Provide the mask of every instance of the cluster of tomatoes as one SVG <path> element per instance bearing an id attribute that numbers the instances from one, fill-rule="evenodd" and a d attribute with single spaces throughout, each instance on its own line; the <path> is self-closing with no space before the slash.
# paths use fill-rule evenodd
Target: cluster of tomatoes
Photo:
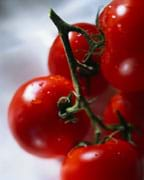
<path id="1" fill-rule="evenodd" d="M 56 38 L 51 47 L 48 60 L 49 76 L 35 78 L 23 84 L 15 93 L 9 107 L 8 115 L 10 127 L 15 138 L 21 146 L 28 152 L 41 157 L 52 158 L 61 158 L 63 159 L 60 177 L 63 180 L 125 180 L 142 180 L 142 163 L 144 156 L 144 145 L 143 141 L 144 137 L 144 82 L 144 62 L 143 60 L 144 46 L 141 42 L 144 42 L 144 27 L 143 23 L 144 15 L 143 10 L 144 4 L 144 0 L 113 0 L 110 4 L 106 5 L 98 17 L 97 24 L 81 23 L 77 23 L 71 26 L 65 23 L 55 14 L 54 21 L 56 25 L 61 23 L 62 25 L 58 25 L 58 29 L 60 33 Z M 98 96 L 107 91 L 109 85 L 115 89 L 115 94 L 111 98 L 103 113 L 102 120 L 95 116 L 90 108 L 90 104 L 95 102 Z M 95 138 L 99 129 L 101 133 L 97 136 L 98 142 Z M 67 47 L 63 46 L 62 38 L 66 43 Z M 93 46 L 88 41 L 94 42 Z M 96 48 L 92 51 L 94 44 Z M 74 28 L 78 28 L 79 32 Z M 92 122 L 96 119 L 96 123 Z M 63 28 L 59 27 L 63 25 Z"/>

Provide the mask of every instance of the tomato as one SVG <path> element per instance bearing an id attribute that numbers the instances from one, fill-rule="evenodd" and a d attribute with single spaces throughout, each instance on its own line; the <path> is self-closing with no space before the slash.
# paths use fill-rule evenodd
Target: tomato
<path id="1" fill-rule="evenodd" d="M 75 149 L 72 150 L 65 159 L 62 166 L 61 171 L 61 180 L 89 180 L 87 179 L 94 180 L 129 180 L 127 179 L 134 180 L 140 180 L 142 179 L 141 168 L 141 162 L 135 149 L 128 143 L 124 141 L 120 140 L 114 140 L 112 139 L 104 144 L 94 145 L 89 146 L 85 147 L 82 147 Z"/>
<path id="2" fill-rule="evenodd" d="M 50 49 L 48 60 L 48 67 L 51 74 L 59 74 L 69 79 L 71 79 L 71 77 L 68 64 L 67 62 L 67 58 L 64 49 L 63 44 L 59 35 L 58 35 L 54 41 Z M 107 88 L 107 83 L 102 74 L 100 71 L 100 67 L 97 72 L 94 75 L 90 76 L 85 76 L 85 75 L 78 72 L 79 80 L 84 95 L 92 97 L 98 95 L 102 92 Z M 69 40 L 73 53 L 74 57 L 80 62 L 82 62 L 86 56 L 88 52 L 89 48 L 89 46 L 85 38 L 79 33 L 74 32 L 70 32 L 69 35 Z M 73 25 L 81 28 L 87 32 L 95 41 L 99 38 L 95 37 L 97 36 L 99 32 L 97 28 L 94 24 L 84 23 L 78 23 Z M 99 64 L 100 60 L 100 55 L 94 53 L 91 58 L 91 63 L 95 63 Z"/>
<path id="3" fill-rule="evenodd" d="M 144 103 L 143 105 L 144 99 L 144 94 L 143 92 L 141 93 L 119 93 L 113 96 L 107 106 L 104 112 L 104 123 L 108 125 L 117 124 L 119 123 L 119 121 L 116 111 L 119 111 L 122 115 L 126 121 L 134 126 L 134 131 L 132 132 L 133 136 L 132 137 L 138 148 L 141 155 L 142 154 L 144 157 L 144 146 L 143 142 L 144 136 Z"/>
<path id="4" fill-rule="evenodd" d="M 143 22 L 144 16 L 144 10 L 143 12 L 144 5 L 144 1 L 142 0 L 134 1 L 136 0 L 112 0 L 109 4 L 105 6 L 100 15 L 99 20 L 100 26 L 105 36 L 106 46 L 108 46 L 115 50 L 121 51 L 123 49 L 130 52 L 136 51 L 139 52 L 139 51 L 143 52 L 144 48 L 144 43 L 143 45 L 144 39 L 144 20 Z"/>
<path id="5" fill-rule="evenodd" d="M 92 129 L 90 121 L 85 112 L 83 111 L 78 112 L 75 116 L 76 122 L 74 123 L 72 122 L 66 123 L 64 119 L 60 118 L 58 114 L 58 109 L 57 102 L 61 96 L 67 96 L 73 89 L 72 83 L 63 77 L 57 75 L 55 76 L 41 77 L 35 78 L 22 85 L 16 92 L 10 104 L 9 109 L 8 115 L 10 127 L 11 130 L 18 143 L 27 151 L 32 154 L 37 155 L 43 157 L 61 157 L 65 155 L 69 150 L 83 140 L 89 135 L 89 140 L 92 136 Z"/>
<path id="6" fill-rule="evenodd" d="M 101 65 L 101 67 L 103 74 L 105 77 L 109 82 L 112 85 L 116 88 L 126 92 L 134 92 L 143 91 L 144 89 L 144 83 L 142 83 L 144 80 L 144 68 L 143 53 L 131 53 L 131 55 L 127 52 L 123 52 L 122 49 L 119 53 L 117 50 L 112 52 L 108 48 L 103 55 Z"/>
<path id="7" fill-rule="evenodd" d="M 144 5 L 144 1 L 140 0 L 139 1 L 131 0 L 128 1 L 124 0 L 113 0 L 110 4 L 105 7 L 101 13 L 99 19 L 101 30 L 103 31 L 105 38 L 105 46 L 104 53 L 102 57 L 101 67 L 104 77 L 115 87 L 121 90 L 129 92 L 130 91 L 144 91 L 144 83 L 142 83 L 144 80 L 144 60 L 143 62 L 144 54 L 144 21 L 143 23 L 144 15 L 144 10 L 143 12 Z"/>

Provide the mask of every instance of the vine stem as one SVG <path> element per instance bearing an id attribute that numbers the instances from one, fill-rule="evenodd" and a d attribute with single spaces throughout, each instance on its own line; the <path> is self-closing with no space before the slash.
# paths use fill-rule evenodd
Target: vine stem
<path id="1" fill-rule="evenodd" d="M 71 75 L 74 87 L 76 94 L 76 101 L 75 105 L 69 108 L 67 108 L 67 111 L 74 111 L 75 113 L 75 109 L 84 109 L 92 122 L 94 126 L 97 137 L 99 137 L 102 129 L 111 130 L 114 128 L 109 126 L 109 127 L 104 124 L 103 124 L 102 120 L 93 113 L 87 101 L 84 96 L 82 96 L 81 88 L 80 87 L 78 77 L 76 72 L 77 66 L 77 62 L 73 55 L 69 40 L 68 35 L 68 34 L 70 31 L 74 31 L 82 34 L 86 39 L 90 47 L 90 56 L 92 53 L 97 48 L 98 48 L 103 45 L 104 42 L 100 41 L 101 42 L 96 42 L 91 39 L 86 32 L 79 28 L 74 26 L 70 25 L 64 21 L 51 9 L 50 8 L 49 16 L 53 22 L 56 26 L 58 30 L 60 36 L 62 40 L 66 54 L 68 63 L 70 68 Z M 88 59 L 88 57 L 85 58 Z"/>
<path id="2" fill-rule="evenodd" d="M 56 26 L 59 32 L 59 36 L 60 35 L 64 45 L 64 47 L 66 54 L 68 62 L 70 69 L 72 79 L 77 96 L 78 99 L 80 99 L 81 93 L 81 89 L 79 87 L 78 76 L 77 78 L 76 70 L 77 64 L 73 55 L 70 45 L 69 41 L 68 34 L 71 30 L 71 26 L 65 22 L 51 9 L 50 10 L 49 15 L 52 20 Z"/>

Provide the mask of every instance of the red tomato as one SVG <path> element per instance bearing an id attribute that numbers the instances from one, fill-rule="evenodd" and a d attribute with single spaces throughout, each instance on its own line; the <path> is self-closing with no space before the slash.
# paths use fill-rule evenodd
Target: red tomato
<path id="1" fill-rule="evenodd" d="M 62 41 L 61 42 L 60 36 L 57 36 L 51 47 L 49 54 L 48 63 L 49 70 L 51 74 L 59 74 L 67 78 L 71 79 L 70 73 L 68 65 L 67 60 Z M 84 94 L 84 95 L 92 97 L 92 96 L 96 96 L 98 95 L 106 89 L 107 85 L 107 83 L 103 77 L 99 69 L 98 72 L 95 74 L 89 77 L 87 75 L 87 77 L 79 73 L 78 74 L 81 87 Z M 69 35 L 69 39 L 72 50 L 75 58 L 80 62 L 82 62 L 86 56 L 88 52 L 89 48 L 89 46 L 85 38 L 79 33 L 74 32 L 70 32 Z M 97 36 L 99 32 L 97 28 L 94 24 L 82 23 L 78 23 L 73 25 L 81 28 L 87 32 L 94 40 L 97 40 L 96 34 Z M 94 53 L 92 57 L 92 62 L 97 62 L 99 65 L 100 60 L 100 56 Z"/>
<path id="2" fill-rule="evenodd" d="M 108 125 L 117 124 L 119 123 L 119 120 L 117 116 L 116 111 L 119 111 L 127 122 L 132 124 L 133 125 L 135 129 L 133 133 L 133 139 L 137 145 L 141 154 L 144 156 L 144 145 L 143 141 L 144 137 L 144 103 L 143 105 L 144 99 L 144 93 L 119 93 L 112 97 L 104 112 L 104 123 Z M 119 134 L 118 136 L 120 137 Z"/>
<path id="3" fill-rule="evenodd" d="M 123 49 L 130 52 L 137 51 L 142 51 L 143 53 L 144 47 L 144 20 L 143 22 L 144 16 L 144 10 L 143 12 L 144 6 L 144 1 L 142 0 L 137 1 L 133 0 L 112 0 L 109 4 L 105 6 L 100 15 L 99 20 L 100 26 L 102 30 L 105 35 L 106 46 L 108 46 L 115 49 L 116 50 L 120 51 Z"/>
<path id="4" fill-rule="evenodd" d="M 103 74 L 105 77 L 114 87 L 126 92 L 130 92 L 143 91 L 144 89 L 144 79 L 144 68 L 143 53 L 135 53 L 135 52 L 130 54 L 127 52 L 122 50 L 118 52 L 119 51 L 115 50 L 111 51 L 108 47 L 108 49 L 106 49 L 104 54 L 103 54 L 101 63 L 101 67 Z"/>
<path id="5" fill-rule="evenodd" d="M 73 90 L 72 83 L 64 78 L 58 75 L 54 76 L 42 77 L 36 78 L 26 83 L 19 88 L 13 98 L 9 107 L 9 123 L 13 134 L 20 145 L 27 151 L 33 154 L 44 157 L 59 157 L 63 156 L 73 147 L 78 143 L 86 138 L 92 129 L 90 121 L 84 111 L 80 111 L 75 115 L 76 121 L 75 123 L 66 123 L 63 119 L 58 116 L 58 111 L 57 102 L 61 96 L 66 96 Z"/>
<path id="6" fill-rule="evenodd" d="M 104 144 L 95 145 L 84 147 L 78 148 L 71 151 L 65 159 L 62 166 L 61 173 L 61 180 L 74 180 L 72 179 L 79 180 L 129 180 L 127 179 L 134 180 L 142 180 L 141 167 L 141 161 L 140 161 L 136 151 L 135 150 L 130 144 L 124 141 L 118 140 L 115 139 L 107 142 Z"/>
<path id="7" fill-rule="evenodd" d="M 100 25 L 105 37 L 105 47 L 104 54 L 102 58 L 102 71 L 106 79 L 115 87 L 121 90 L 126 91 L 140 91 L 144 90 L 144 83 L 142 83 L 144 80 L 144 60 L 143 62 L 144 54 L 144 25 L 143 21 L 144 17 L 144 1 L 140 0 L 141 1 L 129 0 L 130 1 L 124 0 L 113 0 L 110 4 L 105 7 L 101 14 L 99 18 Z"/>

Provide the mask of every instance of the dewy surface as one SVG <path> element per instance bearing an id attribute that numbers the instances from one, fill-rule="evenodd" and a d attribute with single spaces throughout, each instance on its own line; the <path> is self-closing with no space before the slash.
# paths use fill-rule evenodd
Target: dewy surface
<path id="1" fill-rule="evenodd" d="M 48 50 L 57 32 L 56 29 L 48 17 L 48 9 L 52 8 L 63 18 L 70 23 L 73 23 L 82 21 L 94 23 L 95 18 L 98 7 L 109 1 L 107 0 L 80 0 L 82 1 L 72 0 L 68 1 L 64 0 L 59 1 L 55 0 L 15 0 L 0 0 L 0 98 L 1 102 L 0 109 L 0 180 L 59 180 L 59 162 L 54 160 L 48 160 L 36 158 L 26 153 L 20 149 L 13 139 L 9 131 L 7 120 L 7 110 L 8 104 L 13 94 L 20 84 L 36 76 L 47 74 L 47 58 Z"/>

